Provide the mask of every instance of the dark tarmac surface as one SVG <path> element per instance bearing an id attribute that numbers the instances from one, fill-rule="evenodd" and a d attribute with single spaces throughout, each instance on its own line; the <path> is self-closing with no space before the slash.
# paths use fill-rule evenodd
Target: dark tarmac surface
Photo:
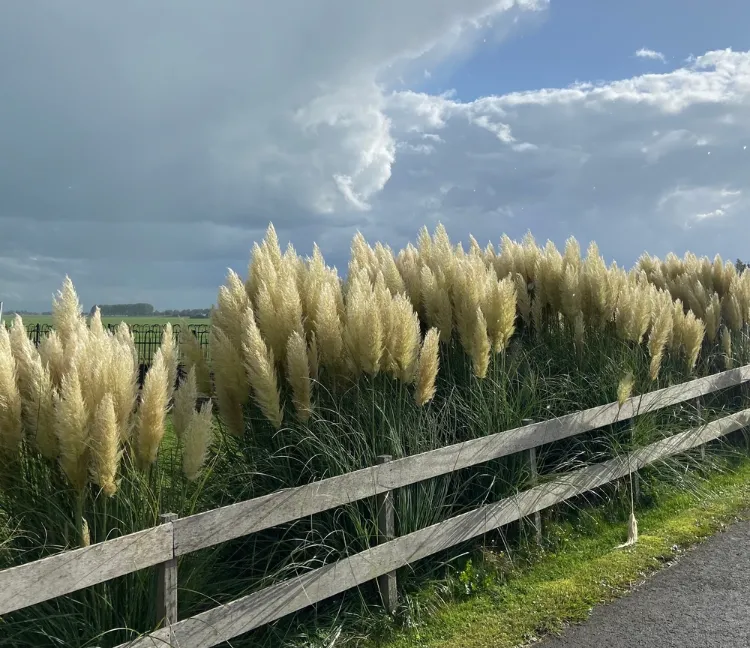
<path id="1" fill-rule="evenodd" d="M 595 608 L 589 620 L 579 626 L 571 626 L 558 638 L 545 640 L 535 645 L 540 648 L 703 648 L 750 647 L 750 520 L 728 526 L 726 530 L 681 556 L 675 564 L 657 573 L 632 593 L 612 603 Z"/>

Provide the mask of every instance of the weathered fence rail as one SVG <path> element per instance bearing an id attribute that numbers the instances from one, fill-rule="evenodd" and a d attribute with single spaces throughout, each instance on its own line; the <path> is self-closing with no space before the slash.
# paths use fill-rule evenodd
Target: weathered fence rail
<path id="1" fill-rule="evenodd" d="M 631 398 L 621 406 L 612 403 L 396 460 L 381 456 L 377 465 L 184 518 L 165 514 L 157 527 L 81 549 L 64 552 L 42 560 L 0 571 L 0 615 L 155 565 L 159 570 L 159 610 L 155 611 L 160 629 L 117 648 L 140 648 L 169 645 L 202 648 L 215 645 L 377 578 L 384 604 L 391 609 L 395 603 L 395 571 L 401 567 L 623 477 L 650 464 L 702 445 L 750 425 L 750 409 L 692 428 L 616 458 L 567 473 L 538 478 L 541 483 L 511 497 L 481 507 L 403 536 L 395 537 L 393 525 L 393 498 L 399 488 L 515 453 L 522 452 L 644 414 L 672 406 L 750 381 L 750 365 Z M 378 497 L 379 544 L 367 550 L 183 620 L 177 620 L 177 560 L 179 556 L 369 497 Z"/>

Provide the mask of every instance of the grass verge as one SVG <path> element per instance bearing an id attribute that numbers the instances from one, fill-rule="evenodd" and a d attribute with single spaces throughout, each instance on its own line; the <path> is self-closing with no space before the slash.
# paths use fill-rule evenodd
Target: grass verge
<path id="1" fill-rule="evenodd" d="M 744 457 L 722 472 L 710 474 L 685 490 L 678 485 L 654 485 L 651 492 L 652 504 L 647 510 L 636 510 L 640 533 L 639 542 L 632 548 L 616 549 L 625 539 L 626 526 L 606 509 L 580 511 L 576 519 L 549 524 L 545 532 L 549 539 L 549 549 L 513 562 L 497 561 L 497 554 L 489 554 L 474 567 L 469 563 L 456 580 L 472 592 L 470 596 L 455 595 L 421 626 L 392 634 L 388 639 L 365 644 L 386 648 L 510 648 L 531 642 L 545 635 L 559 633 L 568 624 L 584 621 L 595 605 L 605 603 L 628 593 L 648 576 L 674 559 L 680 553 L 722 530 L 727 523 L 744 517 L 750 502 L 750 459 Z"/>

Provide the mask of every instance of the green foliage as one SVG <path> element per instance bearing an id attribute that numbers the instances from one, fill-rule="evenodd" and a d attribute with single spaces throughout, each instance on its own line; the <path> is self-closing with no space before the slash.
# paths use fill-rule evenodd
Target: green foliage
<path id="1" fill-rule="evenodd" d="M 616 549 L 626 535 L 626 520 L 621 507 L 611 504 L 597 508 L 583 507 L 545 525 L 545 552 L 529 551 L 524 546 L 512 553 L 513 569 L 497 568 L 482 558 L 493 553 L 478 554 L 482 567 L 471 566 L 471 574 L 483 570 L 488 576 L 473 596 L 465 596 L 459 586 L 467 579 L 466 570 L 451 575 L 443 587 L 434 584 L 415 595 L 420 601 L 419 607 L 404 603 L 408 609 L 429 609 L 429 614 L 412 616 L 409 624 L 385 631 L 382 635 L 351 644 L 367 648 L 513 648 L 562 631 L 567 624 L 581 622 L 589 616 L 592 607 L 627 594 L 635 583 L 662 567 L 682 551 L 714 534 L 746 511 L 750 501 L 750 458 L 733 454 L 712 462 L 713 471 L 704 476 L 690 470 L 680 484 L 666 484 L 659 479 L 647 483 L 652 504 L 639 508 L 638 516 L 641 534 L 637 545 L 626 549 Z"/>
<path id="2" fill-rule="evenodd" d="M 221 431 L 203 477 L 193 484 L 182 477 L 178 442 L 170 433 L 161 449 L 158 465 L 144 475 L 124 460 L 119 491 L 109 500 L 92 489 L 85 493 L 84 514 L 95 542 L 157 524 L 159 513 L 173 512 L 183 516 L 372 465 L 379 453 L 402 457 L 519 426 L 526 420 L 542 420 L 615 400 L 619 380 L 626 371 L 634 372 L 635 394 L 689 379 L 682 364 L 666 362 L 656 385 L 648 379 L 649 358 L 643 348 L 619 340 L 612 332 L 593 333 L 583 349 L 576 348 L 569 333 L 563 330 L 534 337 L 524 330 L 504 353 L 493 357 L 486 379 L 475 379 L 463 351 L 455 343 L 443 348 L 436 397 L 425 407 L 418 407 L 404 384 L 381 374 L 351 382 L 341 379 L 315 390 L 314 415 L 305 425 L 291 419 L 277 432 L 252 403 L 247 410 L 248 429 L 241 439 Z M 186 556 L 180 563 L 180 618 L 185 617 L 362 550 L 376 542 L 375 502 L 363 501 Z M 399 571 L 399 583 L 405 601 L 395 620 L 383 616 L 371 585 L 291 616 L 232 642 L 233 646 L 324 645 L 337 631 L 342 639 L 359 630 L 372 637 L 385 635 L 400 624 L 415 623 L 437 608 L 433 598 L 418 595 L 426 583 L 440 580 L 459 555 L 468 553 L 473 559 L 460 568 L 460 577 L 435 588 L 440 597 L 476 597 L 494 588 L 499 568 L 476 556 L 477 543 L 468 543 Z M 0 623 L 0 647 L 114 645 L 154 626 L 155 570 L 144 571 L 3 617 Z M 66 489 L 58 467 L 29 452 L 19 467 L 3 466 L 0 506 L 7 536 L 1 544 L 0 568 L 23 563 L 74 545 L 75 496 Z M 396 499 L 397 533 L 405 534 L 517 492 L 528 485 L 528 468 L 522 455 L 515 455 L 399 490 Z M 683 429 L 694 422 L 695 411 L 685 405 L 640 418 L 633 441 L 629 426 L 621 424 L 543 447 L 538 455 L 543 475 L 573 469 Z M 704 401 L 704 417 L 726 414 L 718 410 L 740 407 L 740 392 L 731 390 Z M 599 499 L 612 501 L 620 518 L 627 509 L 627 484 L 617 484 L 600 492 Z M 518 544 L 501 531 L 479 540 L 480 544 Z M 707 349 L 699 371 L 716 371 L 719 360 Z M 747 349 L 739 342 L 734 346 L 737 364 L 747 363 Z M 674 479 L 680 471 L 662 467 L 659 478 Z M 514 571 L 503 561 L 502 573 Z"/>

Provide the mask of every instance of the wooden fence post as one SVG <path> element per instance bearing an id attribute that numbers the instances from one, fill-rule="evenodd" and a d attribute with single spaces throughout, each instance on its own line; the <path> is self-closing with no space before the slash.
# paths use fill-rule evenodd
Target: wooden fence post
<path id="1" fill-rule="evenodd" d="M 160 627 L 169 627 L 178 621 L 178 614 L 177 582 L 178 576 L 177 559 L 174 555 L 174 536 L 172 534 L 173 558 L 158 565 L 157 600 L 157 621 Z M 172 512 L 158 516 L 162 524 L 174 522 L 178 516 Z"/>
<path id="2" fill-rule="evenodd" d="M 538 485 L 538 472 L 536 448 L 537 447 L 529 448 L 528 455 L 530 474 L 530 483 L 531 487 Z M 540 511 L 537 511 L 532 514 L 532 524 L 534 528 L 534 535 L 536 544 L 541 546 L 542 542 L 542 520 Z"/>
<path id="3" fill-rule="evenodd" d="M 378 545 L 395 538 L 395 509 L 392 490 L 377 495 L 378 525 Z M 377 578 L 378 586 L 383 604 L 389 615 L 395 612 L 398 600 L 396 572 L 392 571 Z M 386 464 L 392 460 L 392 455 L 381 455 L 377 457 L 377 465 Z"/>
<path id="4" fill-rule="evenodd" d="M 702 424 L 702 400 L 700 396 L 696 400 L 696 405 L 698 421 L 699 428 Z M 706 457 L 706 453 L 705 444 L 701 444 L 700 449 L 700 453 L 701 461 L 704 461 Z"/>
<path id="5" fill-rule="evenodd" d="M 633 502 L 640 502 L 641 492 L 640 476 L 637 470 L 633 470 L 630 474 L 630 476 L 633 492 Z M 635 424 L 631 422 L 630 427 L 630 434 L 631 438 L 630 441 L 631 447 L 629 452 L 633 452 L 636 450 L 635 435 Z"/>

